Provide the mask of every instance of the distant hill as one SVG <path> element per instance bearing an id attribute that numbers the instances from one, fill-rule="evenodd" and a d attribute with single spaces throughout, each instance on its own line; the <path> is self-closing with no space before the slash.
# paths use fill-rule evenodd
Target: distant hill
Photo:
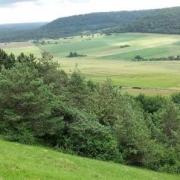
<path id="1" fill-rule="evenodd" d="M 172 8 L 152 10 L 132 11 L 111 12 L 105 13 L 96 13 L 84 15 L 74 16 L 64 18 L 60 18 L 40 28 L 41 34 L 45 37 L 55 37 L 70 36 L 82 33 L 83 32 L 99 32 L 97 31 L 104 32 L 138 32 L 169 33 L 175 33 L 180 34 L 180 7 L 175 7 L 177 8 Z"/>
<path id="2" fill-rule="evenodd" d="M 48 23 L 41 22 L 37 22 L 39 23 L 25 23 L 11 24 L 0 24 L 0 31 L 11 30 L 17 31 L 20 30 L 31 30 L 39 28 L 44 25 Z"/>
<path id="3" fill-rule="evenodd" d="M 11 24 L 0 24 L 0 42 L 17 41 L 21 41 L 26 40 L 33 39 L 34 34 L 35 30 L 39 29 L 42 26 L 46 24 L 47 23 L 41 22 L 37 23 L 27 23 Z M 35 37 L 36 39 L 36 36 Z"/>
<path id="4" fill-rule="evenodd" d="M 96 13 L 60 18 L 54 21 L 44 25 L 39 28 L 28 33 L 22 33 L 21 36 L 17 36 L 14 33 L 12 40 L 23 40 L 45 38 L 56 38 L 77 35 L 84 33 L 97 33 L 95 32 L 112 33 L 132 32 L 155 33 L 180 34 L 180 7 L 175 7 L 173 8 L 160 9 L 152 10 L 130 11 L 111 12 L 103 13 Z M 0 41 L 10 40 L 12 38 L 5 39 L 7 38 L 0 35 Z"/>

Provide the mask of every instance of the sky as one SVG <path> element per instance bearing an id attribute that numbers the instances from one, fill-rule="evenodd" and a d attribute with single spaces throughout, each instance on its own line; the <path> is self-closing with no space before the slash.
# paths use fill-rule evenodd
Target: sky
<path id="1" fill-rule="evenodd" d="M 48 22 L 60 17 L 70 16 L 71 15 L 84 14 L 94 12 L 119 11 L 124 10 L 131 10 L 152 9 L 169 7 L 180 6 L 180 0 L 0 0 L 0 24 L 18 23 L 31 22 Z"/>

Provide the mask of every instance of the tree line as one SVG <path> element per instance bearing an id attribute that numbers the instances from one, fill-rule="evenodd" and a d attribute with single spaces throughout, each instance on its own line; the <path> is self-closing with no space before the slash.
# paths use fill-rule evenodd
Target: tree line
<path id="1" fill-rule="evenodd" d="M 144 58 L 144 57 L 140 55 L 136 55 L 133 59 L 135 61 L 180 61 L 180 55 L 175 56 L 161 57 L 148 58 Z"/>
<path id="2" fill-rule="evenodd" d="M 149 97 L 142 95 L 135 97 L 122 93 L 120 88 L 112 84 L 111 79 L 99 84 L 85 79 L 77 69 L 73 73 L 69 75 L 58 66 L 47 53 L 43 54 L 42 58 L 38 59 L 31 55 L 24 55 L 23 53 L 16 57 L 12 54 L 9 55 L 1 49 L 0 54 L 0 136 L 8 140 L 28 144 L 39 144 L 52 147 L 64 152 L 104 160 L 108 160 L 120 163 L 144 167 L 158 171 L 162 171 L 176 173 L 180 173 L 180 94 L 175 94 L 170 97 L 163 97 L 159 96 Z"/>

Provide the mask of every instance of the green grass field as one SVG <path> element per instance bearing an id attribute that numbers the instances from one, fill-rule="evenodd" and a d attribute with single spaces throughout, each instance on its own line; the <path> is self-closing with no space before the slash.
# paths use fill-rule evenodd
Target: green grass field
<path id="1" fill-rule="evenodd" d="M 130 33 L 126 33 L 124 34 L 114 34 L 110 36 L 104 36 L 86 37 L 82 38 L 78 37 L 75 37 L 71 39 L 60 39 L 57 43 L 59 44 L 47 44 L 39 47 L 45 50 L 50 52 L 56 57 L 64 57 L 68 55 L 70 51 L 75 51 L 81 54 L 85 54 L 88 58 L 92 59 L 111 60 L 129 60 L 133 59 L 136 55 L 140 55 L 147 58 L 150 57 L 164 57 L 172 55 L 176 55 L 180 54 L 180 35 L 166 35 L 152 34 Z M 121 48 L 122 45 L 129 45 L 129 47 Z"/>
<path id="2" fill-rule="evenodd" d="M 10 43 L 3 47 L 8 52 L 13 52 L 17 54 L 23 50 L 27 54 L 31 52 L 39 57 L 42 51 L 49 51 L 67 72 L 72 72 L 76 66 L 83 74 L 89 78 L 99 82 L 103 81 L 107 78 L 111 78 L 114 84 L 123 86 L 123 90 L 127 91 L 133 94 L 137 94 L 141 92 L 150 95 L 158 94 L 167 95 L 180 91 L 180 61 L 144 62 L 133 62 L 132 60 L 136 55 L 140 55 L 145 58 L 162 57 L 175 56 L 180 55 L 180 35 L 145 34 L 139 33 L 126 33 L 122 34 L 115 34 L 108 36 L 98 34 L 93 36 L 76 37 L 54 40 L 46 40 L 44 41 L 49 42 L 44 45 L 39 45 L 37 46 L 29 42 L 25 45 L 24 43 Z M 87 57 L 69 58 L 65 57 L 72 51 L 86 56 Z M 128 47 L 123 48 L 121 47 L 128 44 Z M 140 87 L 138 89 L 133 87 Z M 0 47 L 3 46 L 1 43 Z"/>
<path id="3" fill-rule="evenodd" d="M 131 180 L 177 180 L 180 178 L 178 175 L 174 175 L 159 173 L 143 169 L 135 168 L 109 162 L 104 162 L 65 154 L 54 151 L 50 149 L 39 147 L 33 146 L 29 146 L 21 145 L 17 143 L 13 143 L 0 140 L 0 179 L 3 180 L 14 179 L 12 180 L 27 179 L 34 179 L 43 180 L 47 179 L 68 180 Z"/>

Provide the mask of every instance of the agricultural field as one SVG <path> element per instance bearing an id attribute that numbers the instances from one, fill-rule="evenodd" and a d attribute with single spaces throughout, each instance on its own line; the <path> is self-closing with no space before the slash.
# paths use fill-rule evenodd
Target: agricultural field
<path id="1" fill-rule="evenodd" d="M 33 53 L 34 55 L 39 57 L 41 53 L 40 54 L 40 49 L 33 44 L 34 43 L 28 42 L 14 42 L 10 43 L 0 43 L 0 48 L 4 49 L 7 53 L 11 53 L 11 52 L 15 54 L 15 55 L 19 55 L 22 52 L 26 54 L 28 54 Z"/>
<path id="2" fill-rule="evenodd" d="M 125 92 L 127 91 L 132 94 L 144 93 L 150 95 L 160 94 L 163 95 L 168 95 L 180 91 L 180 61 L 147 61 L 139 62 L 133 61 L 135 56 L 139 55 L 145 58 L 154 58 L 174 56 L 180 55 L 180 35 L 174 35 L 150 34 L 134 33 L 126 33 L 120 34 L 104 35 L 100 34 L 85 36 L 78 36 L 70 38 L 51 40 L 44 40 L 34 44 L 32 42 L 22 43 L 11 43 L 4 45 L 0 43 L 0 47 L 4 48 L 8 52 L 13 52 L 18 55 L 22 51 L 26 53 L 32 53 L 39 57 L 42 51 L 46 51 L 54 56 L 55 60 L 59 62 L 60 66 L 70 73 L 76 68 L 77 68 L 87 77 L 98 82 L 103 81 L 108 78 L 111 78 L 114 84 L 121 86 Z M 68 58 L 69 52 L 76 52 L 83 57 Z"/>
<path id="3" fill-rule="evenodd" d="M 34 146 L 27 146 L 16 143 L 8 142 L 0 140 L 0 179 L 11 179 L 15 180 L 24 179 L 59 179 L 64 180 L 68 179 L 75 180 L 80 180 L 84 179 L 89 180 L 95 179 L 120 180 L 118 179 L 127 180 L 140 180 L 138 179 L 147 180 L 178 180 L 180 176 L 176 175 L 172 175 L 163 173 L 159 173 L 143 169 L 135 168 L 113 163 L 109 162 L 105 162 L 69 155 L 64 154 L 50 149 Z"/>

